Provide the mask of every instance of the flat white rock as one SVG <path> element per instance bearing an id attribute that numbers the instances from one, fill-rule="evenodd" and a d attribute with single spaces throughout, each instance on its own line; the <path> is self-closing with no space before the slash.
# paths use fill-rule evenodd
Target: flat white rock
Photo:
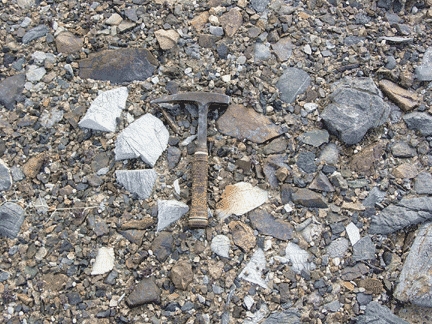
<path id="1" fill-rule="evenodd" d="M 98 251 L 95 261 L 93 265 L 91 275 L 99 275 L 104 274 L 110 271 L 114 268 L 114 261 L 115 257 L 113 248 L 101 247 Z"/>
<path id="2" fill-rule="evenodd" d="M 166 148 L 168 144 L 169 133 L 167 129 L 164 125 L 161 120 L 151 114 L 145 114 L 145 115 L 136 120 L 121 132 L 116 141 L 115 154 L 115 160 L 122 160 L 140 157 L 146 163 L 153 167 L 156 162 L 162 153 Z"/>
<path id="3" fill-rule="evenodd" d="M 300 274 L 302 270 L 308 270 L 306 271 L 314 270 L 316 267 L 314 263 L 310 261 L 311 255 L 306 251 L 302 249 L 295 243 L 289 242 L 286 248 L 286 255 L 283 257 L 274 257 L 280 261 L 280 262 L 285 263 L 291 262 L 292 266 L 291 265 L 292 270 L 298 274 Z"/>
<path id="4" fill-rule="evenodd" d="M 223 193 L 221 201 L 219 201 L 216 207 L 217 208 L 216 212 L 222 220 L 233 214 L 238 215 L 242 215 L 258 207 L 267 201 L 268 197 L 268 192 L 257 187 L 253 187 L 250 183 L 243 182 L 239 182 L 234 185 L 227 185 Z"/>
<path id="5" fill-rule="evenodd" d="M 360 236 L 360 232 L 356 225 L 355 224 L 351 222 L 346 226 L 346 230 L 352 246 L 353 245 L 359 241 L 361 237 Z"/>
<path id="6" fill-rule="evenodd" d="M 81 127 L 96 130 L 109 132 L 113 132 L 116 130 L 117 120 L 120 116 L 122 111 L 126 106 L 126 102 L 128 95 L 128 91 L 126 87 L 121 87 L 100 93 L 92 103 L 90 107 L 78 125 Z"/>
<path id="7" fill-rule="evenodd" d="M 263 271 L 266 267 L 266 261 L 263 249 L 257 249 L 255 253 L 252 256 L 249 262 L 241 272 L 238 277 L 245 280 L 259 285 L 264 288 L 268 288 L 266 279 L 262 278 Z"/>
<path id="8" fill-rule="evenodd" d="M 162 230 L 182 217 L 186 213 L 189 211 L 189 207 L 182 202 L 175 200 L 158 200 L 158 219 L 157 230 L 158 232 Z"/>
<path id="9" fill-rule="evenodd" d="M 211 246 L 211 250 L 218 255 L 222 257 L 229 258 L 230 241 L 228 237 L 224 235 L 217 235 L 212 239 Z"/>
<path id="10" fill-rule="evenodd" d="M 137 194 L 140 199 L 147 199 L 151 194 L 155 183 L 157 178 L 157 173 L 152 169 L 146 169 L 144 170 L 116 170 L 116 176 L 117 182 L 121 184 L 124 188 L 132 193 Z"/>

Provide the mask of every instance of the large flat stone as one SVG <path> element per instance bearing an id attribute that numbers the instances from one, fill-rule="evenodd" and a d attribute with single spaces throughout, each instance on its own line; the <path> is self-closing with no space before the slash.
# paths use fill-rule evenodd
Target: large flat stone
<path id="1" fill-rule="evenodd" d="M 306 91 L 310 84 L 311 80 L 307 72 L 297 68 L 290 67 L 285 70 L 283 74 L 279 79 L 276 85 L 279 91 L 281 100 L 287 103 L 292 103 L 296 99 L 297 95 L 301 94 Z"/>
<path id="2" fill-rule="evenodd" d="M 256 210 L 249 213 L 249 218 L 254 228 L 256 228 L 260 233 L 274 237 L 281 240 L 290 240 L 293 235 L 293 226 L 288 222 L 284 221 L 280 219 L 277 219 L 267 212 L 263 210 Z"/>
<path id="3" fill-rule="evenodd" d="M 147 199 L 151 194 L 157 177 L 157 173 L 152 169 L 147 169 L 145 170 L 117 170 L 115 174 L 116 174 L 117 182 L 123 185 L 126 189 L 132 193 L 136 194 L 141 199 Z"/>
<path id="4" fill-rule="evenodd" d="M 186 213 L 189 211 L 189 207 L 182 202 L 175 200 L 158 200 L 158 218 L 157 231 L 161 231 L 182 217 Z"/>
<path id="5" fill-rule="evenodd" d="M 285 132 L 283 128 L 274 124 L 270 119 L 263 115 L 258 113 L 252 109 L 241 105 L 230 105 L 225 113 L 217 120 L 217 127 L 221 133 L 234 137 L 240 140 L 246 139 L 256 143 L 262 143 L 278 136 Z"/>
<path id="6" fill-rule="evenodd" d="M 410 324 L 403 320 L 392 313 L 391 310 L 386 307 L 379 304 L 378 302 L 372 301 L 366 307 L 365 314 L 358 317 L 356 323 L 359 324 L 368 324 L 372 323 L 377 324 Z"/>
<path id="7" fill-rule="evenodd" d="M 118 83 L 136 81 L 143 81 L 152 76 L 158 63 L 152 54 L 147 49 L 141 49 L 130 48 L 126 49 L 107 50 L 92 54 L 89 55 L 89 58 L 79 61 L 79 76 L 82 78 L 111 81 L 113 83 Z"/>
<path id="8" fill-rule="evenodd" d="M 432 307 L 432 260 L 431 256 L 432 236 L 432 223 L 429 223 L 422 225 L 418 232 L 413 244 L 406 259 L 401 273 L 399 279 L 399 283 L 397 286 L 394 294 L 396 298 L 404 302 L 409 302 L 416 305 L 426 307 Z"/>
<path id="9" fill-rule="evenodd" d="M 7 78 L 0 82 L 0 104 L 5 106 L 7 109 L 11 110 L 14 108 L 16 101 L 21 94 L 24 88 L 25 81 L 26 79 L 25 74 L 21 73 Z"/>
<path id="10" fill-rule="evenodd" d="M 422 112 L 413 112 L 403 116 L 403 118 L 408 128 L 411 129 L 418 131 L 421 135 L 428 136 L 432 135 L 432 116 L 426 113 Z"/>
<path id="11" fill-rule="evenodd" d="M 409 91 L 388 80 L 380 80 L 379 85 L 384 94 L 388 96 L 391 100 L 403 110 L 405 111 L 409 111 L 416 107 L 419 103 L 417 94 Z"/>

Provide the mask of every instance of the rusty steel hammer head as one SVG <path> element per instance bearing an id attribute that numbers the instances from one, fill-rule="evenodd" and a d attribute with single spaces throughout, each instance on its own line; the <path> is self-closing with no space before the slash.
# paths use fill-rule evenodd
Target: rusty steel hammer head
<path id="1" fill-rule="evenodd" d="M 199 107 L 204 106 L 208 106 L 212 104 L 218 104 L 227 105 L 230 101 L 230 97 L 226 95 L 217 93 L 201 92 L 185 92 L 187 93 L 182 93 L 171 95 L 165 96 L 161 98 L 151 101 L 151 103 L 170 103 L 183 102 L 196 103 Z"/>

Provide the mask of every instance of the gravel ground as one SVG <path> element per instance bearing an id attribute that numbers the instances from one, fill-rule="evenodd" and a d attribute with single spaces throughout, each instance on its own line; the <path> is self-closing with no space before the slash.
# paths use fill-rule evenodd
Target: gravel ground
<path id="1" fill-rule="evenodd" d="M 1 0 L 0 7 L 0 199 L 0 301 L 3 323 L 370 323 L 431 323 L 432 278 L 429 248 L 415 238 L 430 237 L 432 161 L 432 74 L 431 1 L 339 1 L 225 0 L 195 1 L 182 0 L 86 1 Z M 232 105 L 211 107 L 208 120 L 210 221 L 206 229 L 190 229 L 186 221 L 191 194 L 191 165 L 197 129 L 197 109 L 191 104 L 155 105 L 149 101 L 168 94 L 192 91 L 208 91 L 229 94 Z M 150 114 L 142 132 L 147 140 L 138 153 L 122 140 L 133 123 Z M 122 87 L 127 89 L 127 98 L 101 94 Z M 88 116 L 91 105 L 99 119 Z M 92 126 L 80 122 L 88 117 Z"/>

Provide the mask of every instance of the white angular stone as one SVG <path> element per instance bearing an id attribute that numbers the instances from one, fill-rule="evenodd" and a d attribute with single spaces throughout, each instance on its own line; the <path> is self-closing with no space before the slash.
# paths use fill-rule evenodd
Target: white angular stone
<path id="1" fill-rule="evenodd" d="M 189 211 L 189 207 L 185 204 L 179 201 L 175 200 L 158 200 L 158 219 L 157 230 L 158 232 L 162 230 L 182 217 L 186 213 Z"/>
<path id="2" fill-rule="evenodd" d="M 254 300 L 252 296 L 250 295 L 246 295 L 244 298 L 244 303 L 247 309 L 250 310 L 252 307 L 254 303 Z"/>
<path id="3" fill-rule="evenodd" d="M 95 261 L 93 265 L 91 275 L 97 275 L 104 274 L 110 271 L 114 268 L 114 263 L 115 257 L 113 248 L 101 247 L 98 251 Z"/>
<path id="4" fill-rule="evenodd" d="M 44 67 L 39 67 L 35 65 L 30 65 L 27 72 L 26 73 L 26 77 L 28 81 L 32 82 L 36 82 L 41 80 L 46 73 L 46 71 Z"/>
<path id="5" fill-rule="evenodd" d="M 126 87 L 118 88 L 102 92 L 97 97 L 92 103 L 85 115 L 79 123 L 80 127 L 102 131 L 113 132 L 116 130 L 117 120 L 120 116 L 122 111 L 126 106 L 126 102 L 128 95 L 128 91 Z"/>
<path id="6" fill-rule="evenodd" d="M 230 241 L 228 237 L 224 235 L 217 235 L 212 239 L 211 246 L 211 250 L 218 255 L 222 257 L 229 258 Z"/>
<path id="7" fill-rule="evenodd" d="M 351 222 L 346 226 L 346 230 L 352 246 L 353 245 L 359 241 L 361 237 L 360 236 L 360 232 L 356 225 L 355 224 Z"/>
<path id="8" fill-rule="evenodd" d="M 116 176 L 117 182 L 124 186 L 126 190 L 130 191 L 132 193 L 137 194 L 140 199 L 147 199 L 151 194 L 155 183 L 157 178 L 157 173 L 152 169 L 148 169 L 144 170 L 116 170 Z"/>
<path id="9" fill-rule="evenodd" d="M 146 163 L 153 167 L 159 157 L 166 148 L 168 143 L 169 133 L 163 122 L 156 117 L 150 114 L 146 114 L 134 122 L 121 132 L 121 134 L 117 137 L 115 151 L 115 159 L 119 160 L 140 157 Z"/>
<path id="10" fill-rule="evenodd" d="M 258 207 L 267 201 L 268 197 L 268 192 L 257 187 L 253 187 L 250 183 L 240 182 L 234 185 L 228 185 L 223 192 L 221 201 L 219 201 L 216 207 L 217 208 L 216 212 L 222 220 L 233 214 L 238 215 L 242 215 Z"/>
<path id="11" fill-rule="evenodd" d="M 262 278 L 263 271 L 266 267 L 266 261 L 263 249 L 257 249 L 255 253 L 252 256 L 249 262 L 241 272 L 238 277 L 239 278 L 259 285 L 264 288 L 268 288 L 267 283 L 268 280 L 266 278 Z"/>
<path id="12" fill-rule="evenodd" d="M 295 243 L 289 242 L 286 248 L 286 255 L 283 257 L 274 257 L 280 261 L 280 262 L 285 263 L 291 262 L 292 266 L 291 267 L 293 271 L 299 274 L 304 270 L 310 271 L 316 268 L 315 264 L 311 260 L 311 255 L 306 251 L 302 249 Z"/>

